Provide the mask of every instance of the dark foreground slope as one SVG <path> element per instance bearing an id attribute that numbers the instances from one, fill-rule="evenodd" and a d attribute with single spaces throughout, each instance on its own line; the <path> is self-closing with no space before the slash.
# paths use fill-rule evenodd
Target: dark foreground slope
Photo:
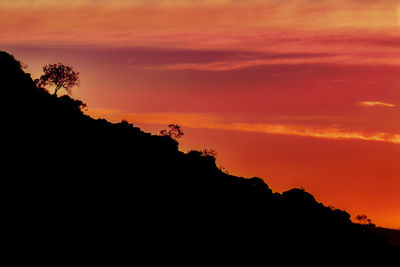
<path id="1" fill-rule="evenodd" d="M 387 236 L 389 243 L 396 247 L 400 249 L 400 229 L 396 230 L 394 229 L 390 229 L 377 227 L 375 230 L 376 232 L 381 233 Z"/>
<path id="2" fill-rule="evenodd" d="M 375 233 L 373 227 L 353 224 L 346 212 L 326 207 L 315 200 L 313 196 L 300 189 L 293 189 L 281 194 L 275 193 L 259 178 L 246 179 L 225 174 L 217 168 L 213 157 L 204 157 L 198 152 L 183 153 L 178 150 L 178 143 L 171 138 L 151 135 L 127 123 L 114 124 L 101 119 L 95 120 L 82 113 L 83 103 L 66 96 L 56 97 L 35 86 L 29 74 L 24 73 L 17 61 L 7 53 L 0 51 L 0 75 L 3 108 L 2 115 L 5 136 L 2 141 L 3 163 L 3 188 L 5 199 L 5 213 L 11 222 L 8 232 L 12 237 L 9 246 L 22 246 L 32 251 L 32 256 L 45 256 L 49 258 L 68 259 L 80 255 L 99 260 L 106 255 L 113 255 L 114 259 L 145 257 L 151 262 L 155 259 L 181 259 L 185 256 L 194 261 L 213 255 L 234 259 L 238 257 L 267 260 L 273 251 L 292 253 L 298 251 L 312 256 L 317 250 L 342 255 L 360 251 L 367 257 L 378 253 L 388 253 L 394 251 L 387 241 L 385 235 Z"/>

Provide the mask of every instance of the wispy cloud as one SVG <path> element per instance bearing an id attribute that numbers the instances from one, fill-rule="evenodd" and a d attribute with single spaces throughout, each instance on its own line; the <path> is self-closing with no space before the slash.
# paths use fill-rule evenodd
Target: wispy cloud
<path id="1" fill-rule="evenodd" d="M 187 70 L 210 71 L 227 71 L 257 66 L 286 65 L 320 64 L 356 65 L 360 64 L 365 65 L 391 65 L 400 66 L 400 60 L 395 59 L 383 56 L 381 58 L 371 57 L 367 57 L 364 55 L 359 55 L 355 54 L 351 55 L 344 55 L 336 54 L 338 55 L 314 56 L 310 56 L 287 58 L 266 58 L 246 60 L 231 60 L 207 62 L 188 63 L 164 65 L 158 65 L 145 67 L 146 69 L 155 70 Z"/>
<path id="2" fill-rule="evenodd" d="M 364 1 L 354 0 L 342 0 L 347 3 L 338 5 L 336 1 L 314 1 L 311 6 L 309 0 L 284 1 L 274 0 L 254 0 L 250 1 L 220 0 L 195 1 L 173 0 L 74 0 L 64 1 L 42 0 L 0 0 L 0 19 L 1 43 L 19 43 L 60 44 L 134 46 L 196 48 L 227 48 L 246 50 L 270 50 L 274 48 L 283 51 L 328 51 L 337 51 L 341 48 L 353 48 L 358 51 L 382 46 L 391 53 L 397 50 L 399 42 L 398 29 L 398 16 L 394 11 L 398 5 L 398 0 L 387 0 L 371 5 L 365 5 Z"/>
<path id="3" fill-rule="evenodd" d="M 187 70 L 210 71 L 227 71 L 257 66 L 270 65 L 280 65 L 278 64 L 288 65 L 305 64 L 318 63 L 324 60 L 324 59 L 316 57 L 309 58 L 303 57 L 305 58 L 288 58 L 266 59 L 240 60 L 228 61 L 205 62 L 195 63 L 188 63 L 165 65 L 160 65 L 147 67 L 147 69 L 156 70 Z"/>
<path id="4" fill-rule="evenodd" d="M 134 123 L 153 124 L 161 124 L 166 125 L 172 122 L 191 128 L 200 128 L 237 131 L 259 133 L 306 137 L 339 140 L 357 140 L 383 142 L 387 142 L 396 144 L 400 144 L 400 133 L 371 132 L 355 131 L 351 131 L 335 127 L 319 128 L 300 125 L 279 124 L 257 123 L 244 123 L 240 122 L 234 123 L 229 123 L 223 122 L 223 118 L 210 114 L 184 113 L 125 113 L 112 110 L 96 109 L 89 112 L 89 115 L 96 117 L 105 117 L 114 121 L 121 121 L 121 119 L 126 119 Z"/>
<path id="5" fill-rule="evenodd" d="M 393 104 L 379 101 L 363 101 L 358 103 L 361 106 L 368 107 L 379 106 L 390 107 L 394 107 L 397 105 Z"/>

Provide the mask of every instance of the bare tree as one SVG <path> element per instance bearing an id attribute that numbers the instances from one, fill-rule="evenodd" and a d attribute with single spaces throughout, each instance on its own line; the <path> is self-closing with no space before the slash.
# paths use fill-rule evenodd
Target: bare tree
<path id="1" fill-rule="evenodd" d="M 59 63 L 57 64 L 52 64 L 44 66 L 43 69 L 44 74 L 40 77 L 39 84 L 41 86 L 54 86 L 54 95 L 57 95 L 57 92 L 61 89 L 65 89 L 69 95 L 71 92 L 71 88 L 75 86 L 79 86 L 80 81 L 78 72 L 73 71 L 72 67 L 68 66 Z"/>

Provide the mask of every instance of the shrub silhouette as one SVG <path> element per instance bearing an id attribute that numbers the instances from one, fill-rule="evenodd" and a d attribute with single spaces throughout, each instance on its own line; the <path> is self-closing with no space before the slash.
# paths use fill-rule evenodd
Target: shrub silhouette
<path id="1" fill-rule="evenodd" d="M 227 259 L 241 257 L 266 261 L 278 250 L 287 253 L 302 251 L 307 255 L 320 249 L 335 253 L 335 258 L 350 252 L 362 251 L 364 259 L 382 252 L 387 256 L 394 250 L 383 235 L 374 228 L 352 223 L 348 213 L 327 207 L 316 201 L 312 195 L 301 189 L 293 189 L 283 193 L 274 193 L 261 178 L 248 179 L 230 175 L 219 170 L 213 157 L 204 157 L 200 151 L 185 153 L 179 151 L 177 142 L 171 138 L 146 133 L 126 121 L 119 123 L 111 123 L 103 119 L 93 119 L 83 113 L 84 103 L 66 96 L 56 97 L 37 85 L 14 58 L 5 52 L 0 52 L 0 79 L 7 95 L 4 101 L 9 112 L 5 113 L 6 145 L 2 151 L 5 156 L 3 174 L 7 214 L 2 214 L 13 221 L 9 229 L 13 234 L 9 247 L 27 243 L 33 254 L 44 249 L 41 245 L 48 244 L 45 249 L 48 258 L 62 250 L 84 251 L 88 255 L 92 253 L 122 255 L 133 257 L 158 257 L 164 260 L 166 256 L 179 260 L 186 256 L 194 260 L 208 257 L 214 254 Z M 120 257 L 115 255 L 113 262 Z"/>
<path id="2" fill-rule="evenodd" d="M 366 224 L 372 226 L 374 226 L 374 224 L 373 224 L 371 219 L 368 218 L 367 215 L 363 214 L 360 214 L 356 216 L 355 219 L 357 221 L 361 224 Z"/>
<path id="3" fill-rule="evenodd" d="M 217 152 L 213 149 L 205 149 L 201 150 L 202 157 L 203 156 L 208 157 L 212 157 L 216 158 L 217 154 Z"/>
<path id="4" fill-rule="evenodd" d="M 169 124 L 167 129 L 160 130 L 160 135 L 163 136 L 167 136 L 175 140 L 182 137 L 184 134 L 183 132 L 178 124 Z"/>

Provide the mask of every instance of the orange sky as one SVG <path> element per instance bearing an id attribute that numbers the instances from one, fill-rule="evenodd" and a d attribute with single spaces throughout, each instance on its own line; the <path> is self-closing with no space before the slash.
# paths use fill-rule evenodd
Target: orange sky
<path id="1" fill-rule="evenodd" d="M 76 89 L 73 96 L 81 99 L 88 104 L 90 114 L 116 121 L 127 119 L 145 130 L 156 132 L 170 122 L 180 123 L 186 133 L 180 145 L 182 150 L 212 148 L 218 152 L 218 162 L 235 175 L 263 177 L 275 192 L 303 186 L 323 203 L 348 211 L 353 216 L 364 212 L 378 225 L 395 228 L 400 226 L 400 5 L 397 0 L 374 1 L 346 0 L 341 1 L 329 0 L 262 0 L 236 1 L 232 0 L 192 1 L 76 0 L 62 1 L 40 0 L 1 0 L 0 5 L 0 49 L 13 53 L 26 64 L 33 77 L 40 77 L 42 65 L 60 62 L 73 66 L 81 75 L 81 87 Z"/>

